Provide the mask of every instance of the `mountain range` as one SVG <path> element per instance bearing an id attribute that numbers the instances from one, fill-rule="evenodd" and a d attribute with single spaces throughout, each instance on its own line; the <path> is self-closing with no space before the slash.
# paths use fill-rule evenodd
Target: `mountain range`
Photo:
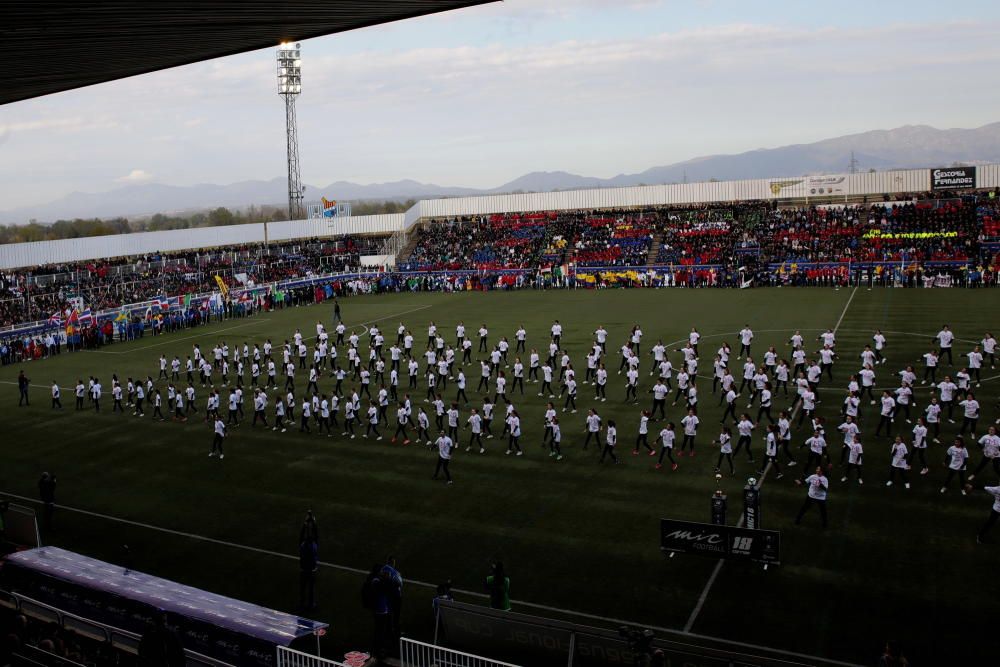
<path id="1" fill-rule="evenodd" d="M 306 201 L 318 200 L 319 193 L 347 201 L 408 199 L 626 186 L 717 180 L 782 177 L 847 172 L 852 158 L 860 168 L 877 170 L 1000 162 L 1000 122 L 972 129 L 939 129 L 921 124 L 842 136 L 815 142 L 731 154 L 706 156 L 610 178 L 591 177 L 565 172 L 532 172 L 493 188 L 481 189 L 438 185 L 409 180 L 364 185 L 341 180 L 318 188 L 307 184 Z M 47 222 L 59 219 L 149 215 L 156 212 L 171 213 L 218 207 L 243 208 L 253 205 L 281 205 L 287 198 L 285 178 L 237 182 L 229 185 L 201 184 L 190 186 L 174 186 L 154 183 L 129 185 L 101 193 L 72 193 L 45 204 L 0 211 L 0 223 L 22 223 L 32 219 Z"/>

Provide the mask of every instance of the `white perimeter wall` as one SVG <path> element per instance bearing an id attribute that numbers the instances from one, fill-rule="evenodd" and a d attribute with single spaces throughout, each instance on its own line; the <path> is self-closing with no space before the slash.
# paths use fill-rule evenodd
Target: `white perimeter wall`
<path id="1" fill-rule="evenodd" d="M 91 259 L 138 255 L 231 245 L 264 243 L 265 237 L 265 223 L 251 224 L 113 235 L 16 244 L 0 245 L 0 269 L 70 262 Z M 388 234 L 402 228 L 404 214 L 391 214 L 333 219 L 316 219 L 267 223 L 267 237 L 269 242 L 282 242 L 288 240 L 375 233 Z"/>

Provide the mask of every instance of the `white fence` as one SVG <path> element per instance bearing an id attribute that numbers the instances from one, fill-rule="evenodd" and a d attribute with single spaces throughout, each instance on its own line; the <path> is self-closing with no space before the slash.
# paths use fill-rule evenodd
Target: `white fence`
<path id="1" fill-rule="evenodd" d="M 276 667 L 351 667 L 344 663 L 312 655 L 284 647 L 277 647 L 277 663 Z"/>
<path id="2" fill-rule="evenodd" d="M 421 220 L 502 213 L 626 208 L 751 200 L 787 200 L 830 199 L 900 193 L 925 192 L 931 189 L 931 168 L 851 174 L 826 175 L 593 189 L 555 192 L 497 195 L 421 200 L 404 213 L 327 219 L 316 219 L 267 223 L 266 241 L 356 234 L 391 234 L 408 231 Z M 0 245 L 0 269 L 230 245 L 261 243 L 265 241 L 264 223 L 141 233 L 42 242 Z M 976 188 L 1000 187 L 1000 163 L 976 166 Z"/>
<path id="3" fill-rule="evenodd" d="M 400 659 L 401 667 L 519 667 L 512 664 L 429 644 L 406 638 L 400 638 Z"/>

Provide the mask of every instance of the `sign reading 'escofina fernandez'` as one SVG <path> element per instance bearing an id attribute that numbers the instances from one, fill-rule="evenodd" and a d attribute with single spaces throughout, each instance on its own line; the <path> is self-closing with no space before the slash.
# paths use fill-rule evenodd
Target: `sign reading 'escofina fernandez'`
<path id="1" fill-rule="evenodd" d="M 973 188 L 976 187 L 976 167 L 954 167 L 933 169 L 931 172 L 931 186 L 932 190 L 943 189 Z"/>

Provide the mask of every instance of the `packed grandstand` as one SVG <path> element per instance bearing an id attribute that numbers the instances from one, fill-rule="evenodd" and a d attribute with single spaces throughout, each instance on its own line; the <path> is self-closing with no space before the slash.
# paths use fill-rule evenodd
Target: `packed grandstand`
<path id="1" fill-rule="evenodd" d="M 485 288 L 550 285 L 555 277 L 560 285 L 599 286 L 610 282 L 706 286 L 828 283 L 847 280 L 848 271 L 869 270 L 872 280 L 919 280 L 925 275 L 942 274 L 961 283 L 994 285 L 1000 241 L 1000 207 L 994 189 L 970 193 L 935 193 L 897 196 L 887 202 L 840 205 L 781 206 L 770 200 L 624 209 L 522 212 L 426 220 L 412 230 L 405 248 L 387 263 L 395 262 L 395 277 L 380 276 L 376 282 L 384 289 L 429 288 L 415 278 L 435 276 L 434 283 L 462 281 Z M 159 298 L 208 293 L 219 289 L 219 281 L 245 300 L 263 296 L 257 287 L 282 281 L 357 273 L 363 256 L 378 255 L 388 235 L 368 234 L 292 240 L 269 244 L 237 245 L 13 268 L 0 272 L 0 326 L 10 331 L 33 321 L 37 328 L 57 328 L 73 317 L 73 310 L 104 311 Z M 84 318 L 81 329 L 98 324 Z"/>

